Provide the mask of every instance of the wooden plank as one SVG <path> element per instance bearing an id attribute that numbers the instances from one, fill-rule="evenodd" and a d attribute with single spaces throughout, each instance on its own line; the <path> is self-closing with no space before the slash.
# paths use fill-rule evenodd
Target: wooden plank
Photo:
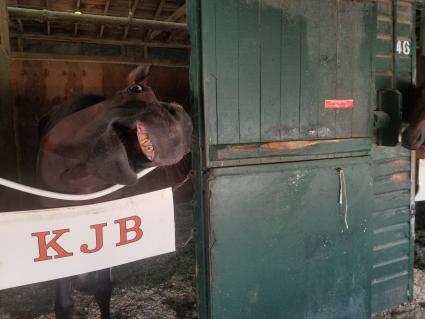
<path id="1" fill-rule="evenodd" d="M 176 21 L 180 18 L 186 14 L 186 4 L 185 4 L 180 7 L 170 16 L 164 21 L 168 22 L 172 22 Z M 152 40 L 153 39 L 162 33 L 162 30 L 155 30 L 157 31 L 153 31 L 150 35 L 150 39 Z"/>
<path id="2" fill-rule="evenodd" d="M 316 84 L 320 87 L 318 101 L 319 105 L 317 129 L 319 138 L 335 138 L 336 136 L 335 119 L 336 113 L 335 109 L 325 109 L 324 106 L 325 100 L 332 100 L 336 98 L 336 78 L 337 70 L 335 62 L 337 58 L 337 11 L 336 0 L 325 0 L 320 2 L 320 55 L 319 74 L 320 82 Z"/>
<path id="3" fill-rule="evenodd" d="M 238 88 L 238 16 L 239 2 L 235 1 L 220 0 L 216 2 L 216 41 L 217 45 L 216 49 L 217 71 L 217 117 L 218 143 L 222 144 L 235 143 L 239 143 L 239 122 L 238 99 L 239 95 Z"/>
<path id="4" fill-rule="evenodd" d="M 121 17 L 86 14 L 76 14 L 68 12 L 63 12 L 47 10 L 37 10 L 33 9 L 9 7 L 9 15 L 14 18 L 29 19 L 38 19 L 48 21 L 64 21 L 84 23 L 99 23 L 109 25 L 127 25 L 129 21 L 129 17 Z M 134 26 L 144 27 L 148 27 L 161 30 L 186 30 L 188 26 L 184 23 L 169 21 L 160 21 L 136 18 L 131 21 Z"/>
<path id="5" fill-rule="evenodd" d="M 260 16 L 261 60 L 261 126 L 261 141 L 273 141 L 280 140 L 281 136 L 281 128 L 280 124 L 281 116 L 281 63 L 281 35 L 282 11 L 278 8 L 267 5 L 267 2 L 261 2 Z"/>
<path id="6" fill-rule="evenodd" d="M 340 153 L 369 151 L 371 148 L 371 141 L 366 138 L 360 138 L 358 139 L 340 139 L 320 140 L 310 141 L 312 140 L 296 141 L 274 142 L 256 143 L 232 145 L 220 145 L 212 146 L 210 151 L 212 160 L 229 160 L 273 156 L 294 156 L 317 155 Z"/>
<path id="7" fill-rule="evenodd" d="M 157 7 L 153 17 L 154 20 L 158 18 L 166 1 L 167 0 L 160 0 L 160 2 Z M 148 30 L 144 38 L 146 40 L 150 39 L 151 33 L 152 35 L 152 29 Z"/>
<path id="8" fill-rule="evenodd" d="M 111 0 L 106 0 L 104 8 L 103 14 L 105 17 L 108 13 L 111 2 Z M 102 24 L 100 27 L 98 37 L 100 38 L 104 37 L 103 36 L 105 25 Z"/>
<path id="9" fill-rule="evenodd" d="M 260 50 L 258 25 L 259 21 L 258 16 L 259 5 L 258 1 L 247 2 L 243 0 L 239 0 L 239 56 L 238 60 L 239 66 L 239 99 L 240 133 L 240 142 L 245 143 L 260 141 Z"/>
<path id="10" fill-rule="evenodd" d="M 203 79 L 203 92 L 205 119 L 205 142 L 208 144 L 218 144 L 217 120 L 217 87 L 218 83 L 217 64 L 216 57 L 217 53 L 216 48 L 216 1 L 203 0 L 201 8 L 202 24 L 201 33 L 202 48 L 201 52 L 203 65 L 202 64 Z"/>
<path id="11" fill-rule="evenodd" d="M 318 76 L 318 66 L 317 61 L 319 61 L 320 33 L 320 5 L 320 1 L 303 1 L 300 8 L 304 13 L 303 36 L 301 58 L 302 58 L 301 73 L 301 94 L 300 117 L 300 139 L 317 139 L 317 126 L 318 108 L 322 106 L 318 98 L 317 84 L 322 80 Z"/>
<path id="12" fill-rule="evenodd" d="M 180 67 L 187 68 L 188 64 L 172 61 L 167 60 L 149 59 L 145 59 L 142 57 L 111 56 L 95 56 L 73 55 L 51 54 L 40 53 L 22 52 L 14 52 L 11 56 L 12 60 L 57 61 L 79 62 L 98 63 L 125 64 L 148 64 L 167 67 Z"/>
<path id="13" fill-rule="evenodd" d="M 355 51 L 354 43 L 353 25 L 346 22 L 354 18 L 352 12 L 359 3 L 345 0 L 337 0 L 337 26 L 338 30 L 337 45 L 337 86 L 336 99 L 353 99 L 353 83 L 354 79 L 353 70 L 355 66 L 354 61 L 359 58 L 360 51 Z M 336 137 L 340 138 L 351 137 L 352 109 L 341 109 L 335 111 L 336 115 Z M 354 101 L 354 107 L 358 107 L 358 101 Z M 356 26 L 362 19 L 356 21 Z"/>
<path id="14" fill-rule="evenodd" d="M 42 34 L 36 33 L 11 33 L 9 37 L 14 38 L 31 40 L 50 41 L 64 42 L 79 43 L 89 43 L 98 44 L 113 45 L 140 46 L 144 46 L 158 48 L 165 48 L 186 49 L 190 49 L 190 44 L 181 43 L 165 42 L 148 42 L 140 40 L 127 40 L 98 38 L 83 36 L 69 37 L 69 35 L 56 33 L 50 36 Z"/>
<path id="15" fill-rule="evenodd" d="M 127 26 L 125 28 L 124 33 L 122 39 L 127 39 L 128 35 L 131 25 L 131 23 L 135 15 L 137 9 L 138 3 L 139 5 L 139 0 L 134 0 L 133 6 L 132 6 L 130 11 L 129 14 L 128 19 L 129 17 L 129 22 Z"/>
<path id="16" fill-rule="evenodd" d="M 281 65 L 282 69 L 281 74 L 281 128 L 281 138 L 284 139 L 294 140 L 299 138 L 300 113 L 301 81 L 301 56 L 302 32 L 303 23 L 302 18 L 298 15 L 293 14 L 283 15 L 282 22 L 282 37 L 281 60 Z"/>
<path id="17" fill-rule="evenodd" d="M 9 34 L 9 16 L 8 12 L 7 1 L 0 1 L 0 28 L 1 42 L 1 46 L 6 55 L 10 55 L 11 51 L 10 39 Z"/>
<path id="18" fill-rule="evenodd" d="M 371 119 L 371 113 L 375 97 L 373 66 L 372 62 L 374 58 L 374 46 L 369 44 L 374 43 L 376 26 L 375 14 L 373 4 L 367 3 L 355 7 L 351 13 L 353 17 L 361 22 L 353 26 L 354 31 L 352 31 L 353 37 L 354 50 L 361 53 L 354 62 L 353 73 L 353 96 L 355 104 L 352 114 L 352 121 L 351 126 L 352 128 L 351 137 L 365 137 L 370 135 L 372 126 Z M 376 64 L 379 61 L 388 61 L 391 59 L 376 58 Z M 392 70 L 392 60 L 389 67 Z"/>

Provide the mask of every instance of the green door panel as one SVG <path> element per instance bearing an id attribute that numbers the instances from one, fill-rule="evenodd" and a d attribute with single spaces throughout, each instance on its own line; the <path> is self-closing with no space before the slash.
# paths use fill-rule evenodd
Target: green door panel
<path id="1" fill-rule="evenodd" d="M 210 171 L 208 180 L 209 194 L 209 256 L 210 318 L 218 319 L 281 318 L 354 319 L 370 318 L 372 249 L 370 218 L 373 207 L 371 167 L 368 157 L 339 160 L 316 161 L 215 169 Z M 343 172 L 346 188 L 341 185 L 340 168 Z"/>
<path id="2" fill-rule="evenodd" d="M 313 1 L 309 0 L 287 1 L 255 0 L 246 1 L 242 0 L 201 0 L 202 48 L 205 136 L 206 146 L 237 144 L 292 140 L 308 140 L 346 138 L 362 138 L 371 136 L 371 113 L 374 93 L 373 76 L 374 43 L 376 24 L 375 1 L 329 0 Z M 324 109 L 325 99 L 354 99 L 353 109 Z"/>

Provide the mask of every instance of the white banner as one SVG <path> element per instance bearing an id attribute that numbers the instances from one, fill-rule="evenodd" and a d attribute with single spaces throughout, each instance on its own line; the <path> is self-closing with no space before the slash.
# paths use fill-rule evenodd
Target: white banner
<path id="1" fill-rule="evenodd" d="M 70 276 L 107 268 L 157 255 L 175 251 L 175 236 L 174 213 L 172 190 L 168 188 L 163 190 L 124 199 L 92 205 L 30 211 L 0 213 L 0 289 L 4 289 L 44 281 Z"/>

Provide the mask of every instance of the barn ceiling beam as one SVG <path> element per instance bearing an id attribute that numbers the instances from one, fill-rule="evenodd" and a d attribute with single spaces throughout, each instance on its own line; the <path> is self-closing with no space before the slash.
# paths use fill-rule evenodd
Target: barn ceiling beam
<path id="1" fill-rule="evenodd" d="M 172 23 L 178 23 L 174 21 L 176 21 L 186 14 L 186 4 L 185 4 L 180 7 L 170 16 L 165 20 L 165 22 Z M 163 30 L 156 30 L 151 33 L 150 38 L 151 40 L 161 34 Z"/>
<path id="2" fill-rule="evenodd" d="M 86 37 L 81 36 L 73 37 L 69 37 L 69 35 L 63 34 L 64 35 L 57 34 L 49 36 L 44 34 L 34 33 L 11 33 L 9 37 L 18 39 L 29 40 L 52 41 L 62 42 L 81 43 L 103 44 L 106 45 L 116 45 L 121 46 L 125 45 L 132 46 L 144 46 L 156 48 L 190 49 L 190 45 L 182 43 L 162 42 L 151 42 L 136 40 L 122 40 L 102 38 Z"/>
<path id="3" fill-rule="evenodd" d="M 9 17 L 8 12 L 7 1 L 0 1 L 0 28 L 1 42 L 1 46 L 6 55 L 10 55 L 11 51 L 10 39 L 9 32 Z"/>
<path id="4" fill-rule="evenodd" d="M 20 33 L 24 33 L 24 29 L 22 20 L 20 19 L 16 19 L 18 27 L 18 29 Z M 22 39 L 18 39 L 18 50 L 22 51 L 23 49 L 23 43 Z M 16 0 L 10 0 L 9 3 L 10 4 L 13 6 L 18 7 L 18 1 Z"/>
<path id="5" fill-rule="evenodd" d="M 155 66 L 160 66 L 178 68 L 188 68 L 189 65 L 186 63 L 169 60 L 150 59 L 146 59 L 142 57 L 114 56 L 92 56 L 72 55 L 50 54 L 27 52 L 13 52 L 11 56 L 12 60 L 24 60 L 47 61 L 55 61 L 76 62 L 97 63 L 120 64 L 149 64 Z"/>
<path id="6" fill-rule="evenodd" d="M 46 10 L 37 10 L 33 9 L 9 7 L 9 13 L 12 18 L 30 19 L 52 21 L 59 21 L 63 22 L 65 21 L 83 23 L 98 23 L 108 25 L 128 25 L 130 21 L 128 17 L 118 17 L 87 14 L 76 14 L 67 12 L 63 12 Z M 161 30 L 186 30 L 188 26 L 184 23 L 180 23 L 168 21 L 159 21 L 135 18 L 131 22 L 133 26 L 142 27 L 146 27 Z"/>
<path id="7" fill-rule="evenodd" d="M 129 22 L 129 23 L 125 28 L 123 36 L 123 40 L 127 39 L 128 35 L 131 25 L 133 19 L 139 3 L 139 0 L 134 0 L 133 6 L 131 8 L 128 16 Z"/>
<path id="8" fill-rule="evenodd" d="M 78 10 L 80 10 L 81 0 L 76 0 L 76 11 L 75 11 L 76 13 L 81 11 Z M 75 23 L 74 26 L 74 36 L 77 36 L 78 32 L 78 23 Z"/>
<path id="9" fill-rule="evenodd" d="M 106 0 L 103 14 L 105 16 L 107 16 L 111 2 L 111 0 Z M 102 24 L 100 27 L 100 28 L 98 36 L 100 38 L 104 37 L 103 36 L 105 26 Z"/>
<path id="10" fill-rule="evenodd" d="M 158 6 L 155 11 L 153 19 L 155 19 L 156 20 L 159 16 L 166 1 L 167 0 L 161 0 Z M 151 39 L 150 38 L 152 31 L 153 30 L 148 30 L 147 34 L 146 32 L 145 40 Z"/>

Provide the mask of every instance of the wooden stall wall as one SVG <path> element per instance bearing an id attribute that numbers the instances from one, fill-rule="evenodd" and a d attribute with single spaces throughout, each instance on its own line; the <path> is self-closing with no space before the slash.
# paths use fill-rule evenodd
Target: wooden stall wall
<path id="1" fill-rule="evenodd" d="M 23 184 L 36 185 L 35 166 L 37 155 L 38 136 L 37 132 L 38 122 L 41 117 L 49 108 L 75 94 L 100 94 L 109 96 L 126 87 L 126 77 L 135 65 L 120 65 L 85 63 L 53 62 L 36 61 L 14 61 L 11 66 L 11 82 L 14 104 L 14 123 L 16 138 L 16 155 L 19 179 Z M 189 94 L 188 70 L 183 68 L 152 67 L 148 83 L 155 91 L 159 99 L 168 102 L 174 101 L 187 107 Z M 143 192 L 148 184 L 157 188 L 176 184 L 185 177 L 190 167 L 190 159 L 185 159 L 178 166 L 157 170 L 142 183 L 136 187 L 132 187 L 125 193 L 130 194 Z M 38 206 L 36 197 L 28 195 L 20 195 L 20 209 L 30 209 Z M 180 190 L 181 196 L 177 193 L 177 200 L 189 196 L 188 184 L 185 190 Z"/>

